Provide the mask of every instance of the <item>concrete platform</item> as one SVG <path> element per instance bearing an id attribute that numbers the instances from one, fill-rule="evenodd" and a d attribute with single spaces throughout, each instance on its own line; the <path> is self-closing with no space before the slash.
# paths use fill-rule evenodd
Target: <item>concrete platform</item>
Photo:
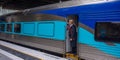
<path id="1" fill-rule="evenodd" d="M 0 60 L 25 60 L 12 54 L 5 51 L 1 49 L 0 50 Z"/>
<path id="2" fill-rule="evenodd" d="M 37 60 L 68 60 L 68 59 L 56 56 L 49 54 L 39 51 L 32 49 L 21 46 L 7 42 L 3 41 L 0 41 L 0 45 L 5 47 L 10 48 L 6 50 L 9 51 L 9 49 L 15 50 L 12 52 L 16 51 L 21 53 L 24 54 L 28 55 L 32 57 L 37 58 Z M 30 60 L 32 59 L 28 59 L 31 57 L 29 57 L 26 59 L 23 60 Z M 19 53 L 18 54 L 15 53 L 17 56 Z M 2 55 L 5 56 L 3 58 L 6 56 Z M 26 57 L 25 56 L 25 58 L 26 58 Z M 8 59 L 9 59 L 9 58 L 8 57 Z M 15 58 L 15 60 L 16 60 L 16 59 Z M 17 60 L 18 60 L 18 59 L 17 58 Z"/>

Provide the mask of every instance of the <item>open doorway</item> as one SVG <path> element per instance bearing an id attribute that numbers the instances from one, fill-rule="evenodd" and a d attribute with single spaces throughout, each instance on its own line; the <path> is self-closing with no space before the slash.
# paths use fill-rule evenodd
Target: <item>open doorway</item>
<path id="1" fill-rule="evenodd" d="M 78 15 L 72 14 L 74 15 L 68 15 L 67 19 L 66 23 L 67 21 L 67 25 L 66 29 L 67 27 L 66 31 L 67 29 L 66 37 L 67 35 L 66 42 L 66 53 L 75 54 L 73 55 L 78 55 L 78 49 L 77 51 L 78 47 L 77 48 L 78 44 L 77 45 L 78 38 L 77 40 L 78 32 Z"/>

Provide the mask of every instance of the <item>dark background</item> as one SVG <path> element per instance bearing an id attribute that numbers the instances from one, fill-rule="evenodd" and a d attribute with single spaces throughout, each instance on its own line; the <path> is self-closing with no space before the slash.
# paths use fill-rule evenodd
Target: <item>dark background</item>
<path id="1" fill-rule="evenodd" d="M 35 7 L 45 5 L 57 3 L 65 1 L 69 1 L 67 0 L 0 0 L 0 6 L 4 7 L 3 8 L 17 10 L 21 10 Z"/>

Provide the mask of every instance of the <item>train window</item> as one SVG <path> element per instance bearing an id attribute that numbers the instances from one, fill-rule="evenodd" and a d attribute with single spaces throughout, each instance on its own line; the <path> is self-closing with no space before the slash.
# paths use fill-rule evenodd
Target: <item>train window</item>
<path id="1" fill-rule="evenodd" d="M 21 31 L 21 24 L 14 24 L 14 32 L 16 33 L 20 33 Z"/>
<path id="2" fill-rule="evenodd" d="M 12 32 L 12 24 L 7 24 L 7 30 L 5 31 L 9 32 Z"/>
<path id="3" fill-rule="evenodd" d="M 5 31 L 5 24 L 0 24 L 0 31 Z"/>
<path id="4" fill-rule="evenodd" d="M 99 41 L 103 41 L 114 42 L 120 42 L 120 23 L 110 22 L 98 22 L 96 23 L 95 36 L 95 40 Z"/>

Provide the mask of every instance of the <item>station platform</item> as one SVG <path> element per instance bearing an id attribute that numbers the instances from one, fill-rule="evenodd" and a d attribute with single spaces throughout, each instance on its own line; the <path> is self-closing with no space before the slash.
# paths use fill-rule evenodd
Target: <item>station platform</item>
<path id="1" fill-rule="evenodd" d="M 14 44 L 8 42 L 2 41 L 0 41 L 0 60 L 68 60 L 68 59 L 61 57 L 56 56 L 49 54 L 36 50 L 28 48 Z"/>
<path id="2" fill-rule="evenodd" d="M 5 51 L 1 49 L 0 50 L 0 60 L 17 60 L 15 59 L 20 60 L 25 60 L 12 54 L 7 52 L 8 51 Z"/>

